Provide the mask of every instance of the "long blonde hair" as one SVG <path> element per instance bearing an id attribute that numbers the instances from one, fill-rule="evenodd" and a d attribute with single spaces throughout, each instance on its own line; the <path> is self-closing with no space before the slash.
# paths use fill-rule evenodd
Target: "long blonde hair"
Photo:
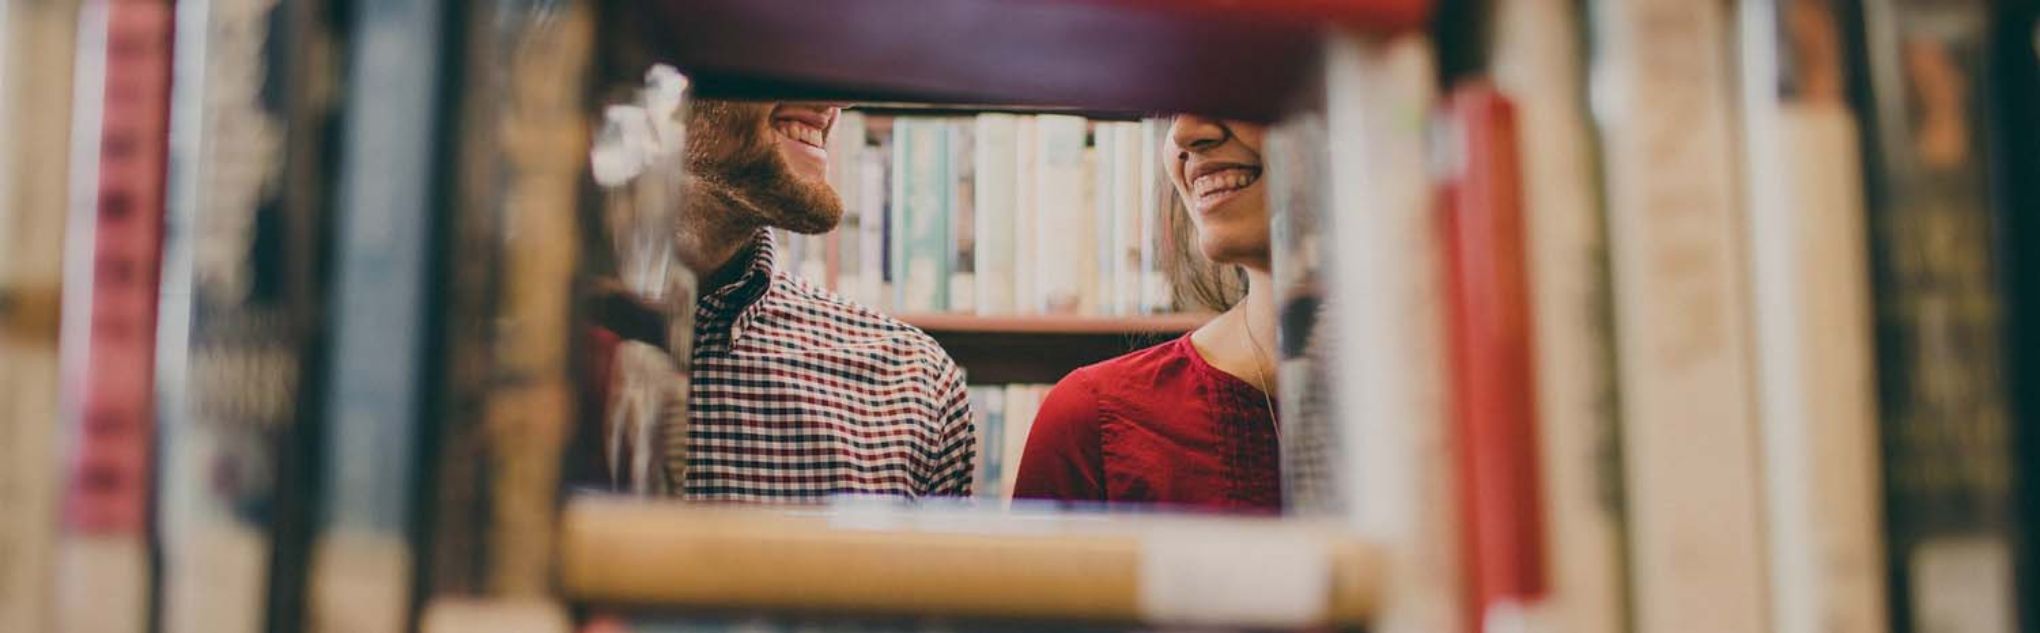
<path id="1" fill-rule="evenodd" d="M 1217 263 L 1205 257 L 1197 244 L 1197 230 L 1184 203 L 1172 184 L 1165 180 L 1154 185 L 1162 188 L 1160 199 L 1165 200 L 1162 212 L 1162 240 L 1163 271 L 1170 284 L 1176 308 L 1185 310 L 1202 309 L 1217 313 L 1227 311 L 1245 296 L 1247 286 L 1245 270 L 1242 266 Z"/>

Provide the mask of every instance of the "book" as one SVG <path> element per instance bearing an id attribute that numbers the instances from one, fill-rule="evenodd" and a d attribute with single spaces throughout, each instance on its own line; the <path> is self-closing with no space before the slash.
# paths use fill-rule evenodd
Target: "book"
<path id="1" fill-rule="evenodd" d="M 1095 269 L 1089 300 L 1090 312 L 1108 316 L 1122 316 L 1118 302 L 1122 287 L 1127 283 L 1117 262 L 1118 243 L 1123 222 L 1117 192 L 1122 176 L 1119 159 L 1122 140 L 1118 133 L 1119 123 L 1107 121 L 1092 121 L 1091 128 L 1092 145 L 1087 151 L 1085 176 L 1087 199 L 1092 206 L 1091 221 Z"/>
<path id="2" fill-rule="evenodd" d="M 1863 183 L 1856 117 L 1847 101 L 1846 61 L 1837 3 L 1823 0 L 1754 0 L 1741 4 L 1741 49 L 1746 194 L 1745 215 L 1759 422 L 1761 426 L 1771 617 L 1769 630 L 1781 633 L 1849 630 L 1876 633 L 1888 630 L 1879 503 L 1878 448 Z"/>
<path id="3" fill-rule="evenodd" d="M 54 576 L 60 461 L 53 450 L 59 439 L 59 344 L 72 106 L 72 72 L 78 30 L 79 2 L 62 1 L 0 3 L 0 244 L 0 359 L 0 428 L 0 503 L 10 518 L 0 524 L 0 631 L 54 631 L 51 580 Z"/>
<path id="4" fill-rule="evenodd" d="M 1039 234 L 1032 240 L 1031 263 L 1035 270 L 1033 296 L 1023 298 L 1033 304 L 1036 311 L 1047 314 L 1074 314 L 1087 312 L 1095 278 L 1094 221 L 1091 216 L 1092 198 L 1086 195 L 1086 119 L 1065 115 L 1042 115 L 1035 118 L 1034 192 L 1032 203 L 1034 215 L 1032 229 Z"/>
<path id="5" fill-rule="evenodd" d="M 1109 313 L 1121 316 L 1132 316 L 1146 313 L 1142 308 L 1143 276 L 1142 260 L 1144 232 L 1150 216 L 1142 198 L 1148 183 L 1143 177 L 1153 177 L 1153 170 L 1144 170 L 1143 159 L 1153 159 L 1159 167 L 1156 148 L 1143 147 L 1148 142 L 1142 131 L 1142 124 L 1137 122 L 1115 122 L 1108 125 L 1116 137 L 1111 172 L 1113 235 L 1100 266 L 1109 266 L 1114 272 L 1115 286 L 1105 295 L 1110 305 Z"/>
<path id="6" fill-rule="evenodd" d="M 1436 215 L 1426 173 L 1426 122 L 1436 99 L 1433 49 L 1424 37 L 1404 36 L 1380 40 L 1332 37 L 1324 54 L 1326 137 L 1353 140 L 1329 144 L 1324 184 L 1332 220 L 1328 233 L 1341 250 L 1326 278 L 1326 307 L 1338 330 L 1329 354 L 1343 362 L 1335 380 L 1337 426 L 1319 432 L 1331 457 L 1318 485 L 1326 490 L 1315 505 L 1295 504 L 1296 512 L 1338 518 L 1360 536 L 1383 547 L 1382 571 L 1397 580 L 1396 595 L 1375 614 L 1374 629 L 1388 633 L 1465 630 L 1460 608 L 1456 522 L 1449 504 L 1435 502 L 1452 494 L 1447 445 L 1442 291 Z"/>
<path id="7" fill-rule="evenodd" d="M 1533 328 L 1515 105 L 1484 80 L 1468 79 L 1455 86 L 1441 103 L 1434 154 L 1439 172 L 1454 439 L 1465 559 L 1468 619 L 1482 631 L 1522 631 L 1542 620 L 1547 584 L 1543 503 L 1541 499 Z"/>
<path id="8" fill-rule="evenodd" d="M 1139 179 L 1140 211 L 1143 219 L 1139 238 L 1141 279 L 1139 300 L 1142 314 L 1157 314 L 1175 311 L 1174 292 L 1167 273 L 1172 245 L 1168 222 L 1171 206 L 1177 204 L 1174 190 L 1162 165 L 1161 149 L 1169 132 L 1170 120 L 1161 118 L 1150 118 L 1142 121 L 1140 134 L 1142 138 Z"/>
<path id="9" fill-rule="evenodd" d="M 2040 205 L 2040 124 L 2027 114 L 2040 109 L 2040 4 L 2030 0 L 2013 0 L 1991 4 L 1991 128 L 1996 210 L 2002 291 L 2008 324 L 2034 323 L 2040 304 L 2040 268 L 2027 250 L 2012 245 L 2034 244 L 2040 225 L 2033 224 Z M 2040 376 L 2040 341 L 2031 327 L 2007 326 L 2010 355 L 2009 376 L 2016 422 L 2012 431 L 2020 469 L 2015 477 L 2019 498 L 2018 524 L 2029 533 L 2040 521 L 2040 469 L 2040 426 L 2029 422 L 2040 414 L 2040 390 L 2033 381 Z M 2040 548 L 2029 538 L 2014 553 L 2022 621 L 2030 628 L 2040 619 Z"/>
<path id="10" fill-rule="evenodd" d="M 1264 518 L 1005 512 L 927 504 L 909 507 L 880 502 L 792 510 L 692 505 L 583 497 L 570 500 L 562 518 L 562 586 L 574 600 L 619 606 L 838 613 L 848 615 L 911 615 L 1279 628 L 1360 624 L 1377 594 L 1375 553 L 1363 540 L 1325 524 Z M 672 569 L 692 569 L 702 573 L 674 575 Z"/>
<path id="11" fill-rule="evenodd" d="M 1324 244 L 1336 219 L 1331 217 L 1326 105 L 1321 91 L 1310 95 L 1309 106 L 1267 130 L 1262 152 L 1270 226 L 1271 270 L 1276 310 L 1276 399 L 1281 403 L 1278 411 L 1284 503 L 1301 515 L 1326 515 L 1337 506 L 1342 463 L 1336 463 L 1340 426 L 1336 418 L 1340 396 L 1334 389 L 1339 365 L 1331 355 L 1338 323 L 1327 302 L 1328 277 L 1338 254 Z"/>
<path id="12" fill-rule="evenodd" d="M 866 114 L 855 111 L 841 111 L 838 116 L 829 148 L 831 183 L 836 189 L 844 209 L 843 219 L 829 238 L 828 287 L 853 302 L 868 303 L 862 288 L 866 278 L 862 270 L 862 235 L 870 206 L 869 197 L 863 188 L 865 180 L 864 165 L 867 148 Z"/>
<path id="13" fill-rule="evenodd" d="M 86 3 L 81 10 L 77 42 L 71 180 L 62 303 L 65 322 L 60 335 L 60 419 L 63 448 L 61 526 L 57 544 L 55 631 L 139 632 L 146 629 L 151 605 L 150 512 L 155 432 L 153 393 L 154 351 L 164 205 L 173 15 L 170 3 L 147 0 L 105 0 Z"/>
<path id="14" fill-rule="evenodd" d="M 1864 117 L 1867 195 L 1886 551 L 1892 631 L 2010 632 L 2018 630 L 2015 549 L 2028 531 L 2014 523 L 2012 408 L 2007 373 L 2005 303 L 2002 297 L 1989 154 L 1993 131 L 1988 127 L 1990 4 L 1983 2 L 1901 2 L 1865 1 L 1856 28 L 1861 64 L 1855 102 Z"/>
<path id="15" fill-rule="evenodd" d="M 577 205 L 588 164 L 589 84 L 596 35 L 594 6 L 587 1 L 536 5 L 498 3 L 476 5 L 463 23 L 467 70 L 461 71 L 458 192 L 449 221 L 450 256 L 459 263 L 444 303 L 445 386 L 436 411 L 441 421 L 426 551 L 433 552 L 426 574 L 421 630 L 430 633 L 509 627 L 501 621 L 514 619 L 518 630 L 558 630 L 565 625 L 553 591 L 560 469 L 573 410 L 570 352 L 573 277 L 578 270 Z M 472 130 L 502 130 L 501 134 L 475 134 Z"/>
<path id="16" fill-rule="evenodd" d="M 892 278 L 896 284 L 894 308 L 903 312 L 933 312 L 947 309 L 949 282 L 947 253 L 954 237 L 948 228 L 953 207 L 949 126 L 942 120 L 902 118 L 894 121 L 894 146 L 892 231 Z"/>
<path id="17" fill-rule="evenodd" d="M 1015 307 L 1014 274 L 1020 263 L 1016 257 L 1017 212 L 1019 189 L 1018 119 L 1013 114 L 987 113 L 976 116 L 975 135 L 974 231 L 975 287 L 972 295 L 979 315 L 1013 314 Z"/>
<path id="18" fill-rule="evenodd" d="M 945 119 L 949 138 L 949 174 L 951 179 L 948 192 L 949 206 L 948 225 L 951 235 L 945 255 L 947 259 L 948 284 L 946 312 L 975 313 L 976 267 L 976 192 L 977 170 L 975 165 L 976 125 L 973 119 Z"/>
<path id="19" fill-rule="evenodd" d="M 432 343 L 426 336 L 434 322 L 430 307 L 437 274 L 432 256 L 439 233 L 438 213 L 452 171 L 440 167 L 453 137 L 446 134 L 440 92 L 447 6 L 438 2 L 364 3 L 352 5 L 341 131 L 333 200 L 333 271 L 323 421 L 323 433 L 319 439 L 320 489 L 306 590 L 306 631 L 398 633 L 410 630 L 416 562 L 412 538 L 420 528 L 414 495 L 424 463 L 423 441 L 431 435 L 429 411 Z"/>
<path id="20" fill-rule="evenodd" d="M 167 633 L 202 632 L 240 633 L 300 627 L 312 491 L 308 466 L 320 406 L 317 320 L 325 299 L 322 275 L 328 139 L 332 133 L 331 68 L 299 44 L 331 38 L 325 3 L 300 0 L 279 3 L 217 0 L 179 3 L 168 210 L 158 345 L 159 445 L 158 517 L 160 628 Z"/>
<path id="21" fill-rule="evenodd" d="M 1014 266 L 1013 271 L 1013 313 L 1023 315 L 1040 314 L 1041 306 L 1037 300 L 1039 282 L 1037 278 L 1038 263 L 1037 232 L 1041 226 L 1041 213 L 1040 188 L 1038 182 L 1040 172 L 1040 125 L 1036 117 L 1022 117 L 1016 122 L 1015 137 L 1015 189 L 1013 213 Z"/>
<path id="22" fill-rule="evenodd" d="M 1709 2 L 1598 2 L 1591 6 L 1595 49 L 1591 69 L 1601 130 L 1614 293 L 1625 481 L 1635 627 L 1642 632 L 1759 631 L 1768 627 L 1760 445 L 1757 431 L 1746 284 L 1743 269 L 1738 175 L 1734 169 L 1733 90 L 1724 7 Z"/>
<path id="23" fill-rule="evenodd" d="M 977 469 L 973 480 L 975 493 L 980 498 L 997 499 L 1008 473 L 1004 457 L 1005 437 L 1004 424 L 1008 387 L 993 385 L 979 385 L 968 388 L 971 407 L 975 419 Z"/>
<path id="24" fill-rule="evenodd" d="M 861 283 L 856 295 L 865 305 L 881 309 L 889 293 L 884 292 L 887 276 L 885 262 L 888 252 L 885 242 L 888 217 L 890 151 L 879 145 L 867 145 L 861 158 L 859 186 L 862 216 L 857 252 L 860 258 L 855 261 Z"/>
<path id="25" fill-rule="evenodd" d="M 1000 455 L 995 459 L 1000 466 L 999 476 L 995 481 L 996 487 L 989 481 L 980 486 L 981 490 L 998 490 L 999 498 L 1010 502 L 1013 498 L 1015 486 L 1015 475 L 1019 472 L 1028 437 L 1042 401 L 1049 386 L 1040 385 L 1016 384 L 1006 386 L 999 442 Z"/>
<path id="26" fill-rule="evenodd" d="M 898 254 L 896 243 L 900 238 L 897 207 L 901 202 L 897 185 L 901 166 L 896 165 L 895 131 L 891 121 L 878 121 L 873 133 L 877 139 L 871 160 L 879 166 L 879 188 L 885 192 L 876 214 L 880 221 L 870 234 L 873 241 L 866 243 L 867 263 L 875 266 L 881 280 L 876 286 L 877 298 L 870 307 L 883 311 L 893 310 L 898 304 L 898 291 L 901 281 L 897 276 Z"/>
<path id="27" fill-rule="evenodd" d="M 1599 167 L 1587 113 L 1584 51 L 1581 42 L 1582 9 L 1578 3 L 1546 0 L 1507 0 L 1494 4 L 1491 70 L 1496 86 L 1517 105 L 1528 267 L 1530 275 L 1541 493 L 1545 509 L 1548 578 L 1546 616 L 1555 629 L 1584 633 L 1616 633 L 1627 629 L 1620 430 L 1617 423 L 1607 244 L 1598 189 Z"/>

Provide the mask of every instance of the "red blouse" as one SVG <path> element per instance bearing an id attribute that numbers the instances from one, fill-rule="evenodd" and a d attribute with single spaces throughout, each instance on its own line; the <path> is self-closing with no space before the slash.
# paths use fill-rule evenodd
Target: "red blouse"
<path id="1" fill-rule="evenodd" d="M 1209 365 L 1186 337 L 1071 372 L 1047 394 L 1034 422 L 1015 478 L 1015 498 L 1120 503 L 1150 503 L 1205 510 L 1275 512 L 1282 506 L 1277 434 L 1269 400 L 1259 388 Z"/>

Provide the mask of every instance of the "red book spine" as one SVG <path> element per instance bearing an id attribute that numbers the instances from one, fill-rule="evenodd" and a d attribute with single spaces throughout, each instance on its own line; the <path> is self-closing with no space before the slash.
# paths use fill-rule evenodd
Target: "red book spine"
<path id="1" fill-rule="evenodd" d="M 98 174 L 89 265 L 90 304 L 82 324 L 89 329 L 77 390 L 79 414 L 65 509 L 66 523 L 74 532 L 98 534 L 142 534 L 147 526 L 152 446 L 154 348 L 165 179 L 173 17 L 172 5 L 161 0 L 112 0 L 107 2 L 102 120 L 98 132 Z"/>
<path id="2" fill-rule="evenodd" d="M 1507 630 L 1497 625 L 1537 604 L 1546 592 L 1543 531 L 1539 479 L 1529 290 L 1515 111 L 1513 105 L 1486 83 L 1467 83 L 1454 90 L 1444 105 L 1439 149 L 1448 160 L 1441 193 L 1450 326 L 1452 401 L 1468 575 L 1468 604 L 1476 630 Z"/>

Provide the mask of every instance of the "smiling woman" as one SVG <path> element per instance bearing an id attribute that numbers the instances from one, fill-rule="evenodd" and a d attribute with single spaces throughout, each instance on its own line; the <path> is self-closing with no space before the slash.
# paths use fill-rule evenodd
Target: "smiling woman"
<path id="1" fill-rule="evenodd" d="M 1192 333 L 1168 343 L 1077 370 L 1060 382 L 1043 402 L 1019 466 L 1014 496 L 1049 500 L 1157 504 L 1204 510 L 1277 512 L 1282 504 L 1273 392 L 1275 319 L 1272 296 L 1269 215 L 1262 156 L 1263 127 L 1250 123 L 1178 115 L 1163 145 L 1164 168 L 1185 212 L 1173 214 L 1186 256 L 1176 277 L 1203 278 L 1203 283 L 1178 284 L 1222 314 Z M 1237 297 L 1226 278 L 1245 279 L 1245 297 Z"/>

